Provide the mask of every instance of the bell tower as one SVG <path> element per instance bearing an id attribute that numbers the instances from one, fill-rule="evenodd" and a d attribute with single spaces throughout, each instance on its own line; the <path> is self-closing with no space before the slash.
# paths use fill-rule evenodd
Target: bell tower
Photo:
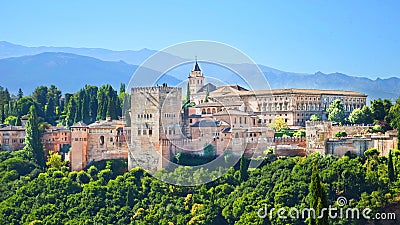
<path id="1" fill-rule="evenodd" d="M 196 94 L 204 84 L 204 77 L 202 72 L 199 66 L 197 60 L 197 56 L 196 59 L 195 64 L 188 78 L 189 84 L 190 93 L 192 94 Z"/>

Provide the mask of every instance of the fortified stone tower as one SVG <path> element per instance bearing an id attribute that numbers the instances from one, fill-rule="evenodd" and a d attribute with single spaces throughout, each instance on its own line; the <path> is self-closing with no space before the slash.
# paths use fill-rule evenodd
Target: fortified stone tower
<path id="1" fill-rule="evenodd" d="M 198 64 L 197 60 L 197 58 L 194 66 L 188 78 L 189 82 L 189 87 L 191 95 L 192 94 L 196 94 L 204 85 L 204 77 L 202 72 Z"/>
<path id="2" fill-rule="evenodd" d="M 74 171 L 79 171 L 83 169 L 87 164 L 88 141 L 88 134 L 89 132 L 88 125 L 82 122 L 79 122 L 71 126 L 71 150 L 70 154 L 71 170 Z"/>
<path id="3" fill-rule="evenodd" d="M 180 124 L 181 120 L 181 107 L 182 89 L 178 87 L 168 87 L 164 85 L 159 87 L 142 87 L 132 88 L 131 95 L 131 111 L 130 115 L 131 119 L 131 143 L 128 156 L 128 168 L 130 169 L 139 164 L 147 169 L 154 170 L 165 167 L 170 159 L 170 150 L 169 146 L 170 140 L 178 139 L 182 137 Z M 159 154 L 153 154 L 156 152 L 150 150 L 156 150 Z M 161 154 L 164 159 L 160 158 Z"/>
<path id="4" fill-rule="evenodd" d="M 328 138 L 332 136 L 331 132 L 332 128 L 332 124 L 331 122 L 321 121 L 307 121 L 306 124 L 306 154 L 309 155 L 315 152 L 317 152 L 324 156 L 328 153 L 326 147 Z"/>

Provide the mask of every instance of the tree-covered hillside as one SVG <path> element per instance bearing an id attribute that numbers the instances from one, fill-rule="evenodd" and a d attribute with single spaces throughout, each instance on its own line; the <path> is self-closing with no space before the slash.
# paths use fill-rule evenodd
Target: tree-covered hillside
<path id="1" fill-rule="evenodd" d="M 309 194 L 311 185 L 313 165 L 317 165 L 322 186 L 326 194 L 328 204 L 337 207 L 336 199 L 343 195 L 348 201 L 344 208 L 350 207 L 369 208 L 373 210 L 372 215 L 390 203 L 398 202 L 400 180 L 397 169 L 395 170 L 396 178 L 391 182 L 388 162 L 392 161 L 395 169 L 400 166 L 400 151 L 393 151 L 391 160 L 378 156 L 376 150 L 371 149 L 364 157 L 345 156 L 341 158 L 332 156 L 322 157 L 318 155 L 312 155 L 308 157 L 282 158 L 274 161 L 266 160 L 260 168 L 247 170 L 248 175 L 243 179 L 243 169 L 232 169 L 214 182 L 194 187 L 184 187 L 167 184 L 154 178 L 139 168 L 124 173 L 111 163 L 99 167 L 91 166 L 86 171 L 70 172 L 67 166 L 62 166 L 56 154 L 51 154 L 47 164 L 48 168 L 40 170 L 35 167 L 26 151 L 0 152 L 0 224 L 169 224 L 304 224 L 308 223 L 301 219 L 279 219 L 275 211 L 272 216 L 261 219 L 257 214 L 260 208 L 268 207 L 268 209 L 283 207 L 287 209 L 293 207 L 300 209 L 308 207 L 313 196 Z M 329 224 L 365 224 L 364 220 L 329 219 Z M 187 168 L 174 172 L 176 176 L 183 176 L 182 172 L 191 168 Z M 208 175 L 207 171 L 202 171 L 199 177 Z"/>

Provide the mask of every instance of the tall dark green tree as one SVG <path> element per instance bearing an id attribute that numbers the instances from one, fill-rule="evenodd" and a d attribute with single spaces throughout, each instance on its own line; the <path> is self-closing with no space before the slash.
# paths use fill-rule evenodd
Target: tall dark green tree
<path id="1" fill-rule="evenodd" d="M 209 89 L 207 85 L 205 100 L 205 102 L 209 102 Z"/>
<path id="2" fill-rule="evenodd" d="M 34 103 L 33 99 L 29 96 L 26 96 L 22 98 L 17 100 L 16 105 L 16 106 L 18 113 L 19 116 L 23 116 L 28 114 L 31 106 L 35 104 Z"/>
<path id="3" fill-rule="evenodd" d="M 106 117 L 108 104 L 107 93 L 107 85 L 104 85 L 100 87 L 97 94 L 98 106 L 97 115 L 96 119 L 99 120 L 104 120 Z"/>
<path id="4" fill-rule="evenodd" d="M 45 162 L 46 162 L 42 143 L 41 142 L 41 134 L 39 128 L 39 123 L 38 118 L 35 107 L 36 106 L 32 105 L 29 111 L 28 120 L 26 125 L 26 129 L 25 144 L 24 150 L 29 151 L 35 163 L 40 167 L 45 167 Z"/>
<path id="5" fill-rule="evenodd" d="M 77 106 L 76 101 L 74 96 L 70 96 L 72 97 L 70 98 L 68 104 L 66 108 L 67 113 L 66 116 L 66 125 L 70 126 L 74 124 L 72 123 L 75 123 L 75 121 Z"/>
<path id="6" fill-rule="evenodd" d="M 98 107 L 98 103 L 97 96 L 98 88 L 95 86 L 87 86 L 86 89 L 87 94 L 89 97 L 89 112 L 90 122 L 92 122 L 96 121 Z"/>
<path id="7" fill-rule="evenodd" d="M 91 123 L 92 122 L 90 118 L 90 98 L 87 92 L 87 90 L 85 87 L 85 91 L 83 93 L 82 106 L 81 111 L 82 117 L 82 121 L 87 124 Z"/>
<path id="8" fill-rule="evenodd" d="M 383 99 L 379 99 L 371 101 L 371 110 L 374 120 L 378 120 L 380 121 L 384 120 L 384 119 L 386 115 L 384 104 L 382 100 Z"/>
<path id="9" fill-rule="evenodd" d="M 131 208 L 133 207 L 135 202 L 134 203 L 135 199 L 134 192 L 132 187 L 129 185 L 128 187 L 126 201 L 126 206 L 129 206 Z"/>
<path id="10" fill-rule="evenodd" d="M 385 99 L 383 100 L 383 104 L 384 110 L 386 115 L 389 113 L 390 109 L 393 105 L 392 103 L 389 99 Z"/>
<path id="11" fill-rule="evenodd" d="M 398 130 L 398 137 L 400 140 L 400 96 L 396 101 L 396 102 L 391 108 L 389 112 L 388 116 L 390 123 L 391 127 Z M 400 141 L 398 144 L 398 149 L 400 149 Z"/>
<path id="12" fill-rule="evenodd" d="M 188 82 L 187 84 L 186 93 L 184 98 L 183 101 L 183 107 L 186 107 L 190 102 L 190 87 Z"/>
<path id="13" fill-rule="evenodd" d="M 4 89 L 4 88 L 0 86 L 0 122 L 3 123 L 7 116 L 7 113 L 5 111 L 5 105 L 7 105 L 9 103 L 10 99 L 10 95 L 8 91 L 8 89 Z"/>
<path id="14" fill-rule="evenodd" d="M 56 117 L 56 111 L 55 113 L 56 108 L 55 101 L 56 101 L 53 96 L 49 96 L 48 101 L 48 102 L 45 107 L 45 121 L 53 125 L 55 125 Z"/>
<path id="15" fill-rule="evenodd" d="M 119 118 L 117 117 L 122 115 L 122 111 L 121 106 L 118 95 L 117 96 L 117 91 L 114 90 L 111 85 L 104 85 L 99 88 L 97 96 L 98 104 L 97 116 L 97 120 L 103 120 L 108 116 L 109 116 L 113 119 L 117 119 Z"/>
<path id="16" fill-rule="evenodd" d="M 74 123 L 81 121 L 82 121 L 82 112 L 83 108 L 82 105 L 84 97 L 84 89 L 82 89 L 74 95 L 74 99 L 76 100 L 76 112 L 74 120 Z"/>
<path id="17" fill-rule="evenodd" d="M 32 95 L 33 100 L 39 104 L 42 109 L 47 103 L 47 98 L 48 88 L 45 86 L 38 86 L 34 91 Z"/>
<path id="18" fill-rule="evenodd" d="M 17 97 L 18 95 L 18 99 L 21 99 L 22 98 L 24 94 L 21 88 L 19 88 L 18 93 Z"/>
<path id="19" fill-rule="evenodd" d="M 121 82 L 120 87 L 119 93 L 122 94 L 120 93 L 125 93 L 126 89 L 126 86 L 123 82 L 122 84 Z"/>
<path id="20" fill-rule="evenodd" d="M 395 173 L 393 163 L 392 152 L 390 149 L 388 157 L 388 175 L 390 182 L 394 182 L 395 180 Z"/>
<path id="21" fill-rule="evenodd" d="M 372 124 L 373 122 L 373 116 L 371 111 L 369 107 L 365 105 L 361 110 L 363 115 L 364 119 L 363 123 L 366 124 Z"/>
<path id="22" fill-rule="evenodd" d="M 239 180 L 241 181 L 245 181 L 247 180 L 249 176 L 248 173 L 248 165 L 249 163 L 247 159 L 246 159 L 243 155 L 240 160 L 239 176 Z"/>
<path id="23" fill-rule="evenodd" d="M 114 96 L 110 96 L 108 99 L 107 109 L 106 113 L 106 117 L 111 117 L 113 119 L 117 118 L 116 117 L 116 102 L 114 98 L 112 97 Z"/>
<path id="24" fill-rule="evenodd" d="M 322 218 L 318 218 L 323 208 L 328 208 L 328 206 L 327 195 L 323 184 L 320 178 L 318 168 L 317 159 L 313 159 L 313 166 L 311 178 L 311 182 L 309 187 L 310 207 L 310 208 L 315 210 L 316 215 L 315 218 L 311 217 L 310 217 L 309 221 L 309 225 L 328 225 L 328 214 L 325 210 L 323 217 Z"/>
<path id="25" fill-rule="evenodd" d="M 331 103 L 327 110 L 328 114 L 328 120 L 332 121 L 333 122 L 343 123 L 345 118 L 344 106 L 342 102 L 338 99 Z"/>

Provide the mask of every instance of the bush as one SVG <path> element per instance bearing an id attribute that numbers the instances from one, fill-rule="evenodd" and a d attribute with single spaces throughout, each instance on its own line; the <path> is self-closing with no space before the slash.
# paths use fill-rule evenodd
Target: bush
<path id="1" fill-rule="evenodd" d="M 200 155 L 190 154 L 191 153 L 178 152 L 175 156 L 173 161 L 178 164 L 180 165 L 189 166 L 196 166 L 205 164 L 211 162 L 213 159 L 214 161 L 215 156 Z"/>
<path id="2" fill-rule="evenodd" d="M 335 133 L 334 136 L 335 138 L 342 137 L 347 137 L 347 133 L 344 131 L 339 131 Z"/>
<path id="3" fill-rule="evenodd" d="M 276 131 L 274 134 L 275 137 L 293 137 L 293 136 L 295 132 L 291 130 L 284 130 L 280 131 Z"/>
<path id="4" fill-rule="evenodd" d="M 77 181 L 82 184 L 86 184 L 90 182 L 90 178 L 88 174 L 84 171 L 81 171 L 77 173 Z"/>
<path id="5" fill-rule="evenodd" d="M 377 148 L 371 148 L 369 149 L 364 152 L 364 156 L 368 157 L 373 156 L 378 156 L 379 154 L 379 152 Z"/>
<path id="6" fill-rule="evenodd" d="M 302 129 L 301 129 L 297 131 L 292 135 L 295 137 L 305 137 L 306 135 L 306 130 Z"/>

